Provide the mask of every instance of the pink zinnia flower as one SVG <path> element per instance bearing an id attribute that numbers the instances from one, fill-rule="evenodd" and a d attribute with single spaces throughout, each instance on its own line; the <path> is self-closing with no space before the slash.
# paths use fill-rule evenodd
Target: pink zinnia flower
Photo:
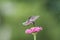
<path id="1" fill-rule="evenodd" d="M 31 28 L 26 30 L 25 32 L 26 34 L 30 34 L 38 32 L 44 29 L 41 27 L 33 27 Z"/>

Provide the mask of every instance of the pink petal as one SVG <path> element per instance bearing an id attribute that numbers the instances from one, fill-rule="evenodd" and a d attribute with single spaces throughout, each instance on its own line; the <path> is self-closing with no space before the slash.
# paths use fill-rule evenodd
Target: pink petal
<path id="1" fill-rule="evenodd" d="M 32 32 L 38 32 L 42 30 L 42 27 L 35 27 L 31 28 Z"/>
<path id="2" fill-rule="evenodd" d="M 28 29 L 24 32 L 27 34 L 31 34 L 33 32 L 29 29 Z"/>

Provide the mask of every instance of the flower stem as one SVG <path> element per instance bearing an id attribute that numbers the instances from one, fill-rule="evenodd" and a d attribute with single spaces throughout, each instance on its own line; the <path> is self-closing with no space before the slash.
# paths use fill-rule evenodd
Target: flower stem
<path id="1" fill-rule="evenodd" d="M 34 40 L 36 40 L 36 35 L 34 35 Z"/>
<path id="2" fill-rule="evenodd" d="M 34 40 L 36 40 L 36 33 L 33 33 Z"/>

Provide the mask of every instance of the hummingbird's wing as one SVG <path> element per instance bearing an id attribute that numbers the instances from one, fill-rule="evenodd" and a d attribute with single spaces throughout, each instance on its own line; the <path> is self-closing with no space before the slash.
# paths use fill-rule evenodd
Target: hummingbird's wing
<path id="1" fill-rule="evenodd" d="M 31 16 L 29 20 L 30 21 L 34 22 L 36 20 L 41 16 Z"/>

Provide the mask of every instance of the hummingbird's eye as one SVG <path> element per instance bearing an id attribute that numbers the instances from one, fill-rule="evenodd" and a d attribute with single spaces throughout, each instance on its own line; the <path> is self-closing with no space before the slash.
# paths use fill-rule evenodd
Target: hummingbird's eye
<path id="1" fill-rule="evenodd" d="M 31 16 L 27 19 L 29 19 L 33 16 Z"/>

